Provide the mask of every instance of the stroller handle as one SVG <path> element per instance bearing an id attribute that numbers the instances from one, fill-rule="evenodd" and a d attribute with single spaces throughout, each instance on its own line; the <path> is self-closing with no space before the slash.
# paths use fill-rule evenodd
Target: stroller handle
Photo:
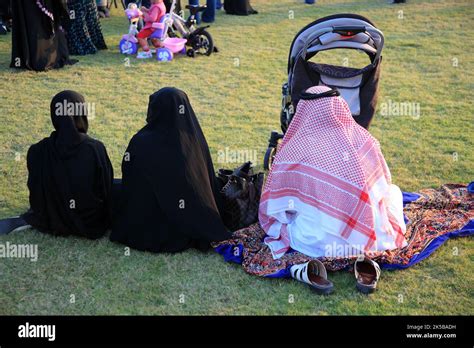
<path id="1" fill-rule="evenodd" d="M 352 36 L 358 33 L 364 32 L 366 31 L 366 27 L 364 26 L 334 26 L 332 32 L 335 33 L 345 36 Z"/>
<path id="2" fill-rule="evenodd" d="M 306 57 L 307 52 L 308 48 L 312 46 L 322 35 L 331 32 L 343 35 L 351 33 L 350 37 L 351 36 L 358 33 L 364 32 L 368 34 L 372 37 L 377 36 L 380 38 L 380 44 L 376 46 L 377 51 L 374 59 L 373 64 L 376 65 L 381 55 L 382 49 L 384 46 L 384 36 L 382 32 L 375 27 L 359 26 L 337 26 L 333 27 L 327 27 L 319 30 L 310 35 L 306 42 L 306 43 L 300 52 L 300 56 Z"/>
<path id="3" fill-rule="evenodd" d="M 382 49 L 384 46 L 384 36 L 382 32 L 378 29 L 374 27 L 373 27 L 366 28 L 366 30 L 373 38 L 374 34 L 375 34 L 379 36 L 380 38 L 380 45 L 377 46 L 377 51 L 376 55 L 374 59 L 374 64 L 376 64 L 380 58 Z"/>

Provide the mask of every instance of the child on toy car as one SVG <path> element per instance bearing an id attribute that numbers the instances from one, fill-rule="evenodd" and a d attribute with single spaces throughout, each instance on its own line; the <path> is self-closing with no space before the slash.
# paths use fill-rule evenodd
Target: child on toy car
<path id="1" fill-rule="evenodd" d="M 164 25 L 160 22 L 163 17 L 166 13 L 166 9 L 165 5 L 162 0 L 151 0 L 151 4 L 150 8 L 142 7 L 141 10 L 144 15 L 144 20 L 145 24 L 142 30 L 137 34 L 137 38 L 140 45 L 143 51 L 137 54 L 137 58 L 143 59 L 144 58 L 151 58 L 152 54 L 148 45 L 147 39 L 157 30 L 161 30 L 160 27 Z M 155 47 L 160 47 L 162 46 L 158 39 L 152 39 L 152 42 Z"/>

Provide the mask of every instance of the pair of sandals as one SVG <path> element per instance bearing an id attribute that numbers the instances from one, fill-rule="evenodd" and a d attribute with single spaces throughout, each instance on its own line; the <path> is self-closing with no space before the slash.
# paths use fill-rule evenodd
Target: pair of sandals
<path id="1" fill-rule="evenodd" d="M 334 287 L 333 283 L 328 280 L 326 268 L 320 260 L 312 260 L 311 261 L 301 264 L 291 266 L 290 271 L 291 276 L 295 279 L 303 282 L 309 285 L 316 293 L 325 295 L 329 294 L 333 291 Z M 354 263 L 354 271 L 357 282 L 356 287 L 359 291 L 365 294 L 373 293 L 376 289 L 377 283 L 380 277 L 381 271 L 380 266 L 374 261 L 366 257 L 361 257 Z"/>

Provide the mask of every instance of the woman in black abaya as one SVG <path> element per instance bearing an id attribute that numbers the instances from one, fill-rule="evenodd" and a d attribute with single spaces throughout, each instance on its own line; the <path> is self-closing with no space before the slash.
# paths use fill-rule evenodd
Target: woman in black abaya
<path id="1" fill-rule="evenodd" d="M 252 7 L 249 0 L 225 0 L 224 3 L 224 8 L 226 12 L 226 14 L 237 15 L 246 15 L 257 14 L 258 12 L 252 8 Z"/>
<path id="2" fill-rule="evenodd" d="M 173 88 L 164 88 L 150 96 L 146 126 L 141 129 L 131 140 L 125 154 L 122 164 L 123 177 L 121 206 L 110 237 L 112 241 L 120 242 L 133 248 L 155 252 L 175 252 L 194 247 L 201 250 L 206 250 L 211 242 L 230 238 L 230 234 L 221 220 L 216 202 L 217 192 L 213 166 L 207 143 L 187 96 L 183 91 Z"/>
<path id="3" fill-rule="evenodd" d="M 11 30 L 11 20 L 12 16 L 11 11 L 11 5 L 10 0 L 0 0 L 0 35 L 4 35 Z"/>
<path id="4" fill-rule="evenodd" d="M 85 100 L 83 96 L 73 91 L 63 91 L 55 96 L 51 103 L 51 119 L 55 129 L 49 137 L 30 147 L 27 157 L 28 177 L 28 186 L 30 194 L 30 210 L 21 216 L 25 221 L 40 231 L 51 234 L 64 236 L 75 235 L 93 239 L 101 237 L 110 228 L 111 204 L 110 194 L 113 178 L 113 170 L 104 145 L 99 141 L 87 136 L 88 124 Z"/>
<path id="5" fill-rule="evenodd" d="M 38 1 L 30 0 L 15 0 L 11 2 L 12 6 L 13 23 L 12 32 L 12 54 L 10 67 L 15 68 L 20 68 L 41 71 L 62 67 L 75 62 L 70 60 L 65 35 L 61 26 L 64 21 L 68 16 L 67 8 L 62 0 L 42 0 Z"/>

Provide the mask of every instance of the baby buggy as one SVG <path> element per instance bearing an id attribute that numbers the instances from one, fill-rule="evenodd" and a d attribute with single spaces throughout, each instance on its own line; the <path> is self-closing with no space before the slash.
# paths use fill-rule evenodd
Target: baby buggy
<path id="1" fill-rule="evenodd" d="M 269 146 L 265 154 L 264 163 L 265 169 L 270 169 L 272 161 L 275 155 L 278 142 L 286 131 L 295 113 L 301 93 L 312 86 L 323 85 L 337 89 L 349 106 L 353 117 L 358 124 L 367 129 L 374 115 L 376 107 L 380 72 L 381 54 L 384 43 L 383 33 L 368 19 L 359 15 L 351 14 L 336 14 L 319 19 L 309 24 L 299 31 L 291 44 L 288 60 L 288 80 L 282 85 L 282 108 L 280 118 L 281 127 L 283 134 L 273 131 L 269 140 Z M 371 63 L 360 69 L 349 67 L 317 63 L 310 60 L 320 52 L 334 49 L 352 49 L 359 50 L 367 54 Z"/>

